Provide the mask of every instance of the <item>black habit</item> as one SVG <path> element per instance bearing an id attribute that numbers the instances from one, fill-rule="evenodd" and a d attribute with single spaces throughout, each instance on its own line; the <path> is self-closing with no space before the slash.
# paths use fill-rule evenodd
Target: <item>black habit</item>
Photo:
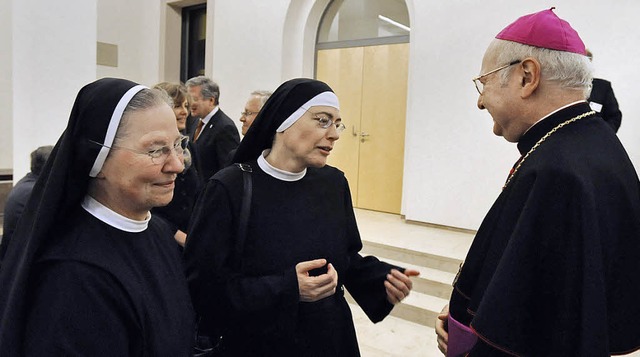
<path id="1" fill-rule="evenodd" d="M 469 356 L 511 355 L 526 356 L 605 356 L 630 352 L 640 347 L 640 213 L 640 185 L 636 172 L 616 135 L 598 115 L 591 115 L 560 128 L 551 135 L 527 158 L 495 202 L 480 227 L 456 282 L 450 304 L 451 316 L 474 329 L 480 339 Z M 583 102 L 560 110 L 530 128 L 519 141 L 518 149 L 524 155 L 551 129 L 573 117 L 590 111 L 589 104 Z"/>
<path id="2" fill-rule="evenodd" d="M 308 167 L 304 177 L 289 181 L 271 175 L 258 165 L 256 160 L 263 150 L 271 147 L 276 132 L 285 119 L 304 110 L 303 105 L 322 93 L 333 92 L 326 84 L 312 79 L 293 79 L 282 84 L 266 102 L 235 153 L 234 162 L 248 163 L 252 168 L 253 191 L 246 237 L 241 256 L 236 245 L 239 215 L 243 194 L 242 170 L 235 166 L 226 167 L 208 181 L 196 205 L 185 248 L 188 283 L 196 312 L 200 315 L 203 332 L 222 331 L 223 343 L 231 356 L 360 356 L 350 309 L 343 295 L 342 285 L 346 287 L 371 320 L 375 322 L 382 320 L 394 307 L 387 300 L 384 282 L 391 269 L 396 268 L 373 257 L 363 257 L 358 253 L 362 246 L 353 210 L 348 183 L 342 172 L 329 166 L 318 168 Z M 325 258 L 338 272 L 338 289 L 334 295 L 315 302 L 301 302 L 295 266 L 300 262 Z"/>
<path id="3" fill-rule="evenodd" d="M 87 194 L 91 177 L 95 177 L 106 159 L 124 111 L 134 96 L 147 88 L 123 79 L 103 78 L 83 87 L 77 95 L 67 127 L 55 146 L 37 181 L 9 245 L 0 272 L 0 353 L 3 357 L 77 355 L 188 356 L 193 340 L 191 331 L 195 325 L 189 301 L 186 280 L 180 272 L 181 264 L 173 238 L 166 225 L 151 220 L 146 231 L 136 234 L 126 233 L 106 225 L 82 210 L 81 205 Z"/>
<path id="4" fill-rule="evenodd" d="M 302 180 L 292 182 L 282 181 L 267 174 L 253 160 L 250 164 L 253 169 L 253 195 L 244 252 L 241 258 L 234 254 L 237 223 L 243 192 L 241 171 L 235 166 L 227 167 L 209 181 L 197 204 L 185 249 L 187 276 L 194 305 L 204 324 L 221 324 L 226 331 L 224 339 L 231 356 L 358 356 L 359 352 L 350 309 L 340 288 L 334 296 L 312 303 L 300 302 L 295 266 L 299 262 L 321 258 L 325 258 L 337 269 L 340 287 L 344 285 L 373 322 L 377 322 L 383 319 L 394 307 L 387 301 L 384 283 L 386 276 L 393 267 L 373 257 L 362 257 L 358 253 L 362 246 L 356 223 L 347 182 L 342 172 L 329 166 L 320 169 L 310 168 Z"/>
<path id="5" fill-rule="evenodd" d="M 123 231 L 99 220 L 82 208 L 72 214 L 73 219 L 51 238 L 57 242 L 38 259 L 34 267 L 33 282 L 27 303 L 29 308 L 24 345 L 25 356 L 49 356 L 53 354 L 80 356 L 186 356 L 190 355 L 193 336 L 193 311 L 191 307 L 178 251 L 171 231 L 164 221 L 153 217 L 145 231 L 136 233 Z"/>

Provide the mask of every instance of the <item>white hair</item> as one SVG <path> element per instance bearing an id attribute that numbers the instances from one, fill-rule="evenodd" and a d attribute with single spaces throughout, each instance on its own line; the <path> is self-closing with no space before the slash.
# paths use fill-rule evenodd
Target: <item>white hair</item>
<path id="1" fill-rule="evenodd" d="M 503 63 L 507 64 L 515 60 L 521 60 L 527 57 L 531 57 L 536 59 L 540 62 L 541 68 L 541 79 L 547 81 L 556 83 L 564 88 L 571 89 L 582 90 L 586 99 L 588 98 L 591 91 L 593 75 L 593 67 L 587 56 L 576 53 L 554 50 L 521 44 L 516 42 L 496 39 L 491 42 L 488 51 L 494 51 L 496 54 L 496 63 L 499 64 Z M 501 83 L 505 84 L 512 69 L 500 73 Z"/>

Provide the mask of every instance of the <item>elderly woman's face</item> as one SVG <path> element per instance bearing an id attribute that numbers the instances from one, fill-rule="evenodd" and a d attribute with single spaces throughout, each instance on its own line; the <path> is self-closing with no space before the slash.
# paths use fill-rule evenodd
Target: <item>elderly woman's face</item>
<path id="1" fill-rule="evenodd" d="M 167 146 L 171 148 L 181 139 L 181 134 L 177 131 L 175 114 L 168 105 L 163 104 L 150 109 L 134 112 L 130 114 L 125 136 L 116 142 L 97 178 L 101 180 L 100 189 L 106 191 L 99 194 L 102 199 L 97 199 L 111 209 L 129 218 L 140 220 L 146 218 L 149 210 L 154 207 L 167 205 L 173 197 L 174 182 L 178 173 L 182 172 L 184 168 L 182 156 L 177 156 L 175 151 L 171 150 L 169 155 L 159 159 L 153 159 L 145 153 Z"/>
<path id="2" fill-rule="evenodd" d="M 272 150 L 279 150 L 278 155 L 285 158 L 286 165 L 283 169 L 293 172 L 299 172 L 308 167 L 323 167 L 326 163 L 327 158 L 330 154 L 336 140 L 338 140 L 340 135 L 336 127 L 341 121 L 339 110 L 333 107 L 325 106 L 315 106 L 310 108 L 307 112 L 290 127 L 283 132 L 276 135 L 276 141 Z M 327 118 L 333 121 L 333 124 L 326 128 L 321 127 L 318 119 Z"/>

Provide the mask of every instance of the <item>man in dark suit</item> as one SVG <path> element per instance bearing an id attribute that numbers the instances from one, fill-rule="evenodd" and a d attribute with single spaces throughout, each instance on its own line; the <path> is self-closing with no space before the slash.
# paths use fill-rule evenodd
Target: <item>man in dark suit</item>
<path id="1" fill-rule="evenodd" d="M 0 262 L 3 260 L 8 244 L 17 225 L 17 223 L 23 212 L 32 190 L 46 162 L 52 151 L 53 146 L 41 146 L 31 153 L 31 160 L 30 167 L 31 171 L 16 184 L 10 192 L 5 205 L 3 227 L 3 234 L 0 246 Z"/>
<path id="2" fill-rule="evenodd" d="M 204 182 L 226 165 L 230 152 L 236 149 L 240 140 L 238 130 L 234 123 L 219 107 L 219 99 L 220 93 L 218 85 L 210 79 L 204 76 L 200 76 L 189 79 L 185 84 L 191 97 L 191 115 L 199 120 L 196 126 L 190 131 L 189 136 L 195 144 L 197 150 L 199 167 L 197 168 Z"/>
<path id="3" fill-rule="evenodd" d="M 621 124 L 622 114 L 619 109 L 617 100 L 615 96 L 610 82 L 606 80 L 598 78 L 593 78 L 591 94 L 588 100 L 592 109 L 600 113 L 603 119 L 612 127 L 615 132 L 617 132 Z M 591 52 L 587 49 L 587 56 L 591 61 L 593 56 Z"/>

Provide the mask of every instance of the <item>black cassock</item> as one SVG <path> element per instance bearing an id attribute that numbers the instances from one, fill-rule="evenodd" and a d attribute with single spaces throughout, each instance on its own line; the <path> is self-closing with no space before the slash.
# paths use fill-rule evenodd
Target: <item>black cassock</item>
<path id="1" fill-rule="evenodd" d="M 481 225 L 464 263 L 451 298 L 450 311 L 455 319 L 474 328 L 480 338 L 470 356 L 500 355 L 505 354 L 531 356 L 600 356 L 631 351 L 640 347 L 640 189 L 637 174 L 619 140 L 600 117 L 593 115 L 564 126 L 547 138 L 525 161 L 494 204 Z M 590 110 L 588 104 L 580 103 L 561 110 L 533 126 L 519 141 L 518 148 L 524 156 L 537 141 L 558 124 Z"/>
<path id="2" fill-rule="evenodd" d="M 340 287 L 344 285 L 373 322 L 381 321 L 393 307 L 386 299 L 384 281 L 392 266 L 372 257 L 362 257 L 358 253 L 362 246 L 356 223 L 347 182 L 342 172 L 332 167 L 308 168 L 305 177 L 297 181 L 282 181 L 267 174 L 252 161 L 253 194 L 247 236 L 242 256 L 238 258 L 234 245 L 243 188 L 241 171 L 234 166 L 225 169 L 209 181 L 194 211 L 194 223 L 190 229 L 185 250 L 188 280 L 195 308 L 203 320 L 201 325 L 212 323 L 223 326 L 224 343 L 232 356 L 358 356 L 359 352 L 350 309 L 340 288 L 335 295 L 313 303 L 300 302 L 295 267 L 298 262 L 324 258 L 334 266 L 338 273 Z"/>
<path id="3" fill-rule="evenodd" d="M 56 243 L 38 259 L 30 286 L 24 346 L 25 355 L 32 356 L 190 356 L 193 339 L 194 318 L 179 253 L 169 227 L 163 222 L 153 216 L 146 231 L 135 233 L 122 231 L 99 220 L 82 209 L 77 209 L 68 223 L 66 230 L 59 235 L 53 233 L 50 239 Z"/>

